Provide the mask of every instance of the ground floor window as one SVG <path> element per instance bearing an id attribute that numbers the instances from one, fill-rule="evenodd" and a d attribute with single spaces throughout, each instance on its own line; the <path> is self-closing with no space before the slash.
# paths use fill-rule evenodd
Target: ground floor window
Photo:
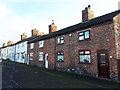
<path id="1" fill-rule="evenodd" d="M 18 52 L 17 54 L 17 59 L 19 59 L 20 58 L 20 54 Z"/>
<path id="2" fill-rule="evenodd" d="M 43 52 L 39 52 L 39 61 L 43 61 Z"/>
<path id="3" fill-rule="evenodd" d="M 57 51 L 57 61 L 64 61 L 64 55 L 63 51 L 59 51 L 58 53 Z"/>
<path id="4" fill-rule="evenodd" d="M 30 60 L 33 60 L 33 53 L 30 53 Z"/>
<path id="5" fill-rule="evenodd" d="M 90 50 L 80 50 L 79 53 L 79 62 L 82 63 L 91 63 L 91 55 L 89 54 L 91 54 Z"/>
<path id="6" fill-rule="evenodd" d="M 24 59 L 24 52 L 22 52 L 21 55 L 21 59 Z"/>

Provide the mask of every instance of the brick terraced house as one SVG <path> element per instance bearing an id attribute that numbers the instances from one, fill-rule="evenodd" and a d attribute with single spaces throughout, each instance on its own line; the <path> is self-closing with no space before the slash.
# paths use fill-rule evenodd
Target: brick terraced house
<path id="1" fill-rule="evenodd" d="M 37 65 L 42 67 L 60 70 L 71 71 L 85 75 L 87 75 L 102 78 L 114 80 L 118 81 L 120 78 L 120 10 L 115 11 L 104 15 L 99 17 L 94 18 L 94 14 L 89 5 L 89 6 L 85 8 L 86 9 L 82 11 L 82 22 L 72 26 L 67 27 L 63 29 L 57 31 L 57 26 L 52 23 L 52 25 L 49 25 L 49 34 L 37 37 L 37 38 L 28 42 L 28 51 L 29 63 L 33 65 Z"/>

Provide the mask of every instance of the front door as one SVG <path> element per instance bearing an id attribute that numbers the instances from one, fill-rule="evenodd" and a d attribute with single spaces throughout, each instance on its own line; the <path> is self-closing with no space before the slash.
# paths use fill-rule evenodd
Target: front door
<path id="1" fill-rule="evenodd" d="M 48 68 L 48 54 L 45 54 L 45 68 Z"/>
<path id="2" fill-rule="evenodd" d="M 28 54 L 27 63 L 28 65 L 29 63 L 29 56 Z"/>
<path id="3" fill-rule="evenodd" d="M 99 50 L 97 51 L 98 65 L 98 77 L 105 78 L 110 78 L 109 75 L 109 62 L 108 51 L 106 50 Z"/>

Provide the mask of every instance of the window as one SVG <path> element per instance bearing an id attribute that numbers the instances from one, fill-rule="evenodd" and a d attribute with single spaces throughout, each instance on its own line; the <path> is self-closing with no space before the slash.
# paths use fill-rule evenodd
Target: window
<path id="1" fill-rule="evenodd" d="M 24 41 L 22 44 L 22 47 L 24 47 Z"/>
<path id="2" fill-rule="evenodd" d="M 63 44 L 64 42 L 64 37 L 62 36 L 63 37 L 58 37 L 57 40 L 58 45 L 59 44 Z"/>
<path id="3" fill-rule="evenodd" d="M 33 49 L 34 47 L 34 43 L 31 43 L 30 45 L 30 49 Z"/>
<path id="4" fill-rule="evenodd" d="M 39 41 L 39 48 L 43 47 L 44 41 Z"/>
<path id="5" fill-rule="evenodd" d="M 91 61 L 90 50 L 80 50 L 79 53 L 79 59 L 80 63 L 91 63 Z"/>
<path id="6" fill-rule="evenodd" d="M 17 53 L 17 57 L 19 60 L 20 56 L 19 53 Z"/>
<path id="7" fill-rule="evenodd" d="M 19 45 L 18 43 L 18 47 L 19 49 Z"/>
<path id="8" fill-rule="evenodd" d="M 14 58 L 14 53 L 12 53 L 12 58 Z"/>
<path id="9" fill-rule="evenodd" d="M 80 41 L 83 40 L 91 38 L 90 37 L 90 31 L 88 30 L 89 31 L 80 32 L 79 35 L 79 39 Z"/>
<path id="10" fill-rule="evenodd" d="M 62 50 L 61 52 L 57 52 L 57 61 L 64 61 L 64 56 Z"/>
<path id="11" fill-rule="evenodd" d="M 30 53 L 30 60 L 33 60 L 33 53 Z"/>
<path id="12" fill-rule="evenodd" d="M 43 61 L 43 52 L 39 52 L 39 61 Z"/>
<path id="13" fill-rule="evenodd" d="M 24 52 L 22 52 L 21 55 L 21 59 L 24 59 Z"/>

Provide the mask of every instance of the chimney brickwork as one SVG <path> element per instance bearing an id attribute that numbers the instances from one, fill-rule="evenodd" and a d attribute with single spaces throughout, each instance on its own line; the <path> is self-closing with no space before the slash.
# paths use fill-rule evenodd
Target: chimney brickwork
<path id="1" fill-rule="evenodd" d="M 88 7 L 84 8 L 86 9 L 82 11 L 82 22 L 84 22 L 94 18 L 94 12 L 89 8 L 92 6 L 88 5 Z"/>
<path id="2" fill-rule="evenodd" d="M 49 33 L 51 33 L 57 31 L 57 27 L 58 26 L 54 25 L 54 21 L 50 26 L 49 24 Z"/>
<path id="3" fill-rule="evenodd" d="M 40 34 L 39 33 L 39 32 L 36 28 L 32 30 L 32 36 Z"/>
<path id="4" fill-rule="evenodd" d="M 3 47 L 5 47 L 5 43 L 3 43 Z"/>
<path id="5" fill-rule="evenodd" d="M 24 32 L 21 36 L 21 40 L 26 39 L 27 35 L 26 36 Z"/>
<path id="6" fill-rule="evenodd" d="M 7 44 L 8 46 L 13 44 L 13 42 L 12 41 L 8 41 Z"/>

